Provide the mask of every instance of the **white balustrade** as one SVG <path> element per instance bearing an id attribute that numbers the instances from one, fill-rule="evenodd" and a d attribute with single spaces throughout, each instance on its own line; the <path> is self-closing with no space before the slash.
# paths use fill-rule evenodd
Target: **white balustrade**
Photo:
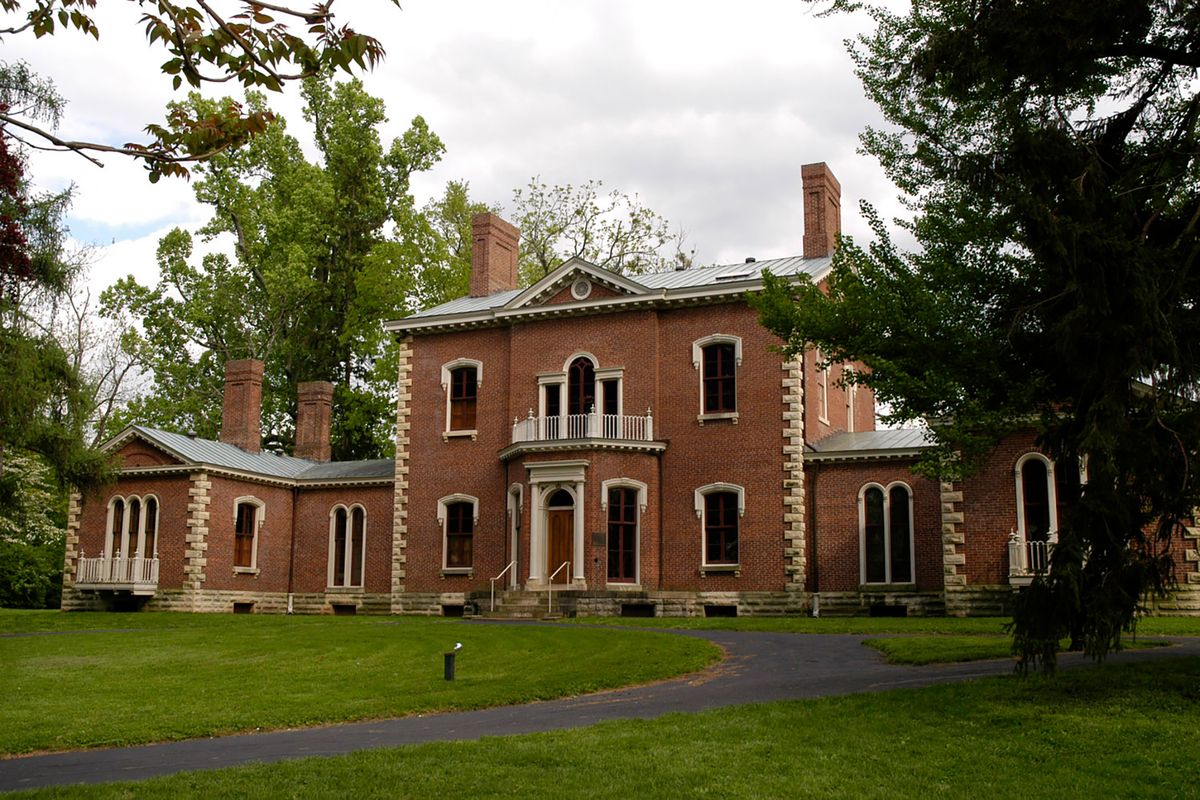
<path id="1" fill-rule="evenodd" d="M 1046 573 L 1049 569 L 1050 560 L 1057 538 L 1053 533 L 1045 540 L 1023 541 L 1015 531 L 1010 536 L 1008 544 L 1009 556 L 1009 572 L 1010 578 L 1031 578 L 1035 575 Z"/>
<path id="2" fill-rule="evenodd" d="M 535 416 L 531 410 L 525 419 L 513 420 L 512 442 L 548 441 L 595 438 L 619 440 L 653 441 L 653 419 L 649 408 L 644 416 L 590 413 L 553 416 Z"/>
<path id="3" fill-rule="evenodd" d="M 152 592 L 157 586 L 159 578 L 159 560 L 157 556 L 147 558 L 138 556 L 131 558 L 122 557 L 119 551 L 113 556 L 87 558 L 81 553 L 77 561 L 75 583 L 77 588 L 96 589 L 131 590 L 140 593 L 148 590 Z"/>

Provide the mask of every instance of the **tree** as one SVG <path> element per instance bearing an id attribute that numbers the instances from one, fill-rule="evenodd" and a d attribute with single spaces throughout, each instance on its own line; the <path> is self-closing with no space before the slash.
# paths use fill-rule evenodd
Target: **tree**
<path id="1" fill-rule="evenodd" d="M 526 188 L 513 191 L 513 218 L 522 235 L 518 268 L 522 285 L 530 285 L 548 274 L 565 260 L 578 257 L 620 274 L 635 274 L 668 270 L 679 263 L 690 264 L 690 255 L 682 252 L 683 232 L 673 233 L 665 219 L 642 204 L 638 197 L 614 190 L 602 195 L 602 181 L 590 180 L 578 187 L 567 185 L 548 186 L 535 176 Z"/>
<path id="2" fill-rule="evenodd" d="M 293 432 L 296 382 L 328 379 L 336 384 L 333 420 L 333 455 L 340 459 L 373 457 L 390 451 L 395 367 L 391 346 L 378 321 L 407 314 L 413 274 L 423 255 L 413 245 L 414 210 L 409 185 L 411 173 L 429 169 L 440 157 L 444 146 L 420 117 L 385 152 L 376 129 L 385 118 L 383 102 L 367 94 L 357 80 L 338 84 L 312 78 L 304 84 L 305 118 L 312 124 L 321 162 L 310 164 L 280 118 L 244 149 L 216 156 L 201 167 L 195 196 L 213 209 L 213 217 L 200 233 L 207 241 L 222 235 L 232 236 L 234 255 L 211 251 L 194 263 L 192 236 L 178 229 L 159 241 L 160 283 L 151 289 L 127 277 L 107 292 L 103 300 L 109 312 L 141 318 L 144 337 L 131 343 L 155 381 L 155 389 L 132 402 L 121 417 L 213 437 L 220 417 L 223 364 L 230 359 L 256 357 L 265 361 L 263 428 L 267 445 L 287 449 Z M 211 102 L 194 95 L 189 102 L 204 114 Z M 265 109 L 265 97 L 251 95 L 251 108 Z"/>
<path id="3" fill-rule="evenodd" d="M 231 4 L 236 13 L 225 15 L 204 0 L 177 2 L 170 0 L 128 0 L 136 4 L 149 44 L 162 46 L 170 57 L 160 67 L 175 89 L 236 81 L 248 89 L 259 87 L 279 92 L 286 82 L 302 80 L 333 69 L 371 68 L 385 55 L 380 41 L 335 22 L 331 1 L 314 4 L 303 9 L 284 4 L 239 0 Z M 74 151 L 98 165 L 103 165 L 91 152 L 117 153 L 142 160 L 152 182 L 164 175 L 188 175 L 184 163 L 204 160 L 261 134 L 272 119 L 269 111 L 245 107 L 231 99 L 200 112 L 195 105 L 174 104 L 165 123 L 147 125 L 148 141 L 119 146 L 60 138 L 56 133 L 58 111 L 47 117 L 45 96 L 34 107 L 11 103 L 0 112 L 3 135 L 38 147 Z M 95 18 L 96 0 L 0 0 L 0 35 L 31 35 L 41 37 L 72 29 L 99 39 L 101 32 Z M 0 98 L 5 90 L 5 77 L 29 72 L 24 64 L 0 64 Z M 61 108 L 61 101 L 56 98 L 48 106 Z"/>
<path id="4" fill-rule="evenodd" d="M 1197 222 L 1200 218 L 1200 103 L 1195 76 L 1200 60 L 1200 6 L 1161 0 L 981 2 L 923 0 L 901 15 L 871 6 L 876 29 L 852 47 L 859 76 L 892 127 L 866 131 L 861 142 L 911 200 L 914 218 L 905 224 L 920 247 L 901 253 L 874 216 L 875 241 L 868 248 L 843 239 L 825 294 L 810 284 L 793 288 L 775 280 L 760 305 L 763 321 L 796 351 L 811 342 L 833 360 L 861 360 L 871 368 L 857 376 L 891 406 L 894 421 L 927 420 L 938 440 L 934 469 L 968 468 L 1004 432 L 1033 422 L 1044 446 L 1061 464 L 1085 463 L 1088 479 L 1062 525 L 1048 575 L 1023 592 L 1014 615 L 1014 644 L 1025 665 L 1052 664 L 1063 636 L 1098 658 L 1116 646 L 1145 598 L 1171 589 L 1172 561 L 1166 546 L 1200 501 L 1197 467 L 1200 454 L 1200 273 Z M 837 0 L 833 10 L 857 9 L 861 4 Z"/>

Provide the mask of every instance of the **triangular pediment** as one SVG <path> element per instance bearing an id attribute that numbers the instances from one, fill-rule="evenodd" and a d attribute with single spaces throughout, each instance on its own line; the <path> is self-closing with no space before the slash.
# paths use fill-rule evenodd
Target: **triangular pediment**
<path id="1" fill-rule="evenodd" d="M 194 463 L 179 453 L 174 451 L 137 426 L 130 426 L 105 444 L 102 449 L 113 456 L 121 469 L 168 466 Z"/>
<path id="2" fill-rule="evenodd" d="M 636 281 L 595 265 L 577 256 L 567 261 L 509 301 L 503 308 L 509 310 L 561 303 L 585 303 L 611 297 L 630 297 L 647 294 L 649 289 Z"/>

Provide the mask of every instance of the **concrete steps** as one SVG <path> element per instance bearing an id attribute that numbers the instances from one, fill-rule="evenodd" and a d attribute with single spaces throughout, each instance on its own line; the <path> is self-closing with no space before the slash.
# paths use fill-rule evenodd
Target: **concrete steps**
<path id="1" fill-rule="evenodd" d="M 554 614 L 547 613 L 547 596 L 545 591 L 533 592 L 521 590 L 507 590 L 496 594 L 495 611 L 490 610 L 490 596 L 484 596 L 476 601 L 476 605 L 479 610 L 474 616 L 481 619 L 538 620 L 553 620 L 562 618 L 561 593 L 556 589 L 554 595 Z"/>

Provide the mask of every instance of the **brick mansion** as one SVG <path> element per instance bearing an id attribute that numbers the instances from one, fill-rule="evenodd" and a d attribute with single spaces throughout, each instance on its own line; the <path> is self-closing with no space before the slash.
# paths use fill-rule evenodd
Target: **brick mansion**
<path id="1" fill-rule="evenodd" d="M 1077 465 L 1055 463 L 1037 448 L 1033 430 L 1013 434 L 995 448 L 983 469 L 965 480 L 937 481 L 912 471 L 927 443 L 922 430 L 877 430 L 872 392 L 841 379 L 855 364 L 825 366 L 815 350 L 789 360 L 745 300 L 762 287 L 762 273 L 821 281 L 828 275 L 840 220 L 840 185 L 824 163 L 802 167 L 804 218 L 801 256 L 626 277 L 574 258 L 526 289 L 517 285 L 518 230 L 492 213 L 476 216 L 470 295 L 383 325 L 399 346 L 394 460 L 330 461 L 331 383 L 300 384 L 293 454 L 263 452 L 260 431 L 263 365 L 251 359 L 227 364 L 221 435 L 214 441 L 134 424 L 105 445 L 120 467 L 116 483 L 71 499 L 62 608 L 143 608 L 192 611 L 417 614 L 525 613 L 552 604 L 563 613 L 666 616 L 777 614 L 999 614 L 1048 561 L 1064 500 L 1083 479 Z M 1192 527 L 1173 545 L 1179 590 L 1162 612 L 1200 613 L 1200 530 Z"/>

